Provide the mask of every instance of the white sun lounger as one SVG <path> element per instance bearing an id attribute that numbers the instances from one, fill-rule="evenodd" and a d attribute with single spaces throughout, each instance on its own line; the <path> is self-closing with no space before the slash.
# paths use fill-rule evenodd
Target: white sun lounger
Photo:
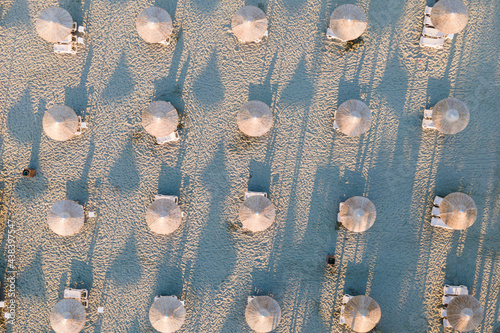
<path id="1" fill-rule="evenodd" d="M 441 316 L 442 318 L 446 318 L 447 316 L 447 312 L 446 308 L 442 308 L 444 309 L 441 309 Z"/>
<path id="2" fill-rule="evenodd" d="M 78 32 L 82 34 L 85 34 L 85 27 L 83 26 L 78 26 Z"/>
<path id="3" fill-rule="evenodd" d="M 426 6 L 425 9 L 425 15 L 429 16 L 431 15 L 432 7 L 430 7 Z"/>
<path id="4" fill-rule="evenodd" d="M 267 29 L 264 33 L 263 38 L 256 40 L 255 39 L 255 43 L 260 43 L 263 39 L 264 38 L 268 37 L 268 31 Z"/>
<path id="5" fill-rule="evenodd" d="M 165 195 L 157 194 L 159 195 L 155 195 L 155 200 L 164 199 L 166 199 L 174 201 L 175 204 L 178 204 L 178 198 L 177 196 L 169 195 Z"/>
<path id="6" fill-rule="evenodd" d="M 445 296 L 453 296 L 464 295 L 468 295 L 468 288 L 465 286 L 464 285 L 456 286 L 445 285 L 443 289 L 443 292 Z"/>
<path id="7" fill-rule="evenodd" d="M 443 33 L 436 29 L 432 27 L 426 26 L 424 25 L 422 33 L 423 36 L 425 36 L 437 38 L 441 38 L 446 37 L 446 34 Z"/>
<path id="8" fill-rule="evenodd" d="M 442 197 L 436 196 L 433 203 L 434 203 L 434 205 L 439 207 L 443 199 Z"/>
<path id="9" fill-rule="evenodd" d="M 424 109 L 424 118 L 428 119 L 432 119 L 432 109 Z"/>
<path id="10" fill-rule="evenodd" d="M 76 54 L 77 52 L 77 50 L 76 45 L 72 44 L 54 44 L 54 52 L 58 54 Z"/>
<path id="11" fill-rule="evenodd" d="M 339 205 L 339 213 L 337 215 L 337 221 L 340 222 L 341 222 L 341 220 L 340 211 L 343 204 L 343 202 L 340 202 Z"/>
<path id="12" fill-rule="evenodd" d="M 431 20 L 430 16 L 425 15 L 424 18 L 424 24 L 425 26 L 434 27 Z"/>
<path id="13" fill-rule="evenodd" d="M 449 322 L 447 318 L 444 318 L 443 321 L 443 326 L 446 328 L 453 328 L 453 327 Z"/>
<path id="14" fill-rule="evenodd" d="M 434 38 L 426 37 L 422 36 L 420 40 L 420 46 L 423 47 L 429 47 L 437 49 L 441 49 L 443 47 L 444 43 L 444 38 Z"/>
<path id="15" fill-rule="evenodd" d="M 156 301 L 157 300 L 163 297 L 170 297 L 168 296 L 155 296 L 154 300 Z M 179 298 L 175 296 L 172 296 L 178 299 L 182 304 L 183 305 L 184 305 L 184 301 L 183 300 L 179 300 Z"/>
<path id="16" fill-rule="evenodd" d="M 157 143 L 161 145 L 169 142 L 174 142 L 179 140 L 179 135 L 177 131 L 174 131 L 169 135 L 165 137 L 157 137 Z"/>
<path id="17" fill-rule="evenodd" d="M 438 227 L 446 229 L 453 230 L 453 229 L 446 225 L 440 218 L 432 217 L 431 220 L 431 226 Z"/>
<path id="18" fill-rule="evenodd" d="M 75 299 L 81 302 L 82 305 L 86 308 L 88 308 L 88 301 L 87 299 L 88 295 L 88 291 L 85 289 L 75 289 L 69 288 L 64 290 L 64 298 L 68 298 Z"/>
<path id="19" fill-rule="evenodd" d="M 333 123 L 333 127 L 335 130 L 339 130 L 338 124 L 337 123 L 335 119 Z"/>
<path id="20" fill-rule="evenodd" d="M 158 42 L 160 44 L 165 45 L 169 45 L 171 43 L 171 39 L 169 36 L 168 38 L 162 41 Z"/>
<path id="21" fill-rule="evenodd" d="M 262 196 L 267 198 L 267 193 L 265 192 L 256 192 L 249 191 L 245 192 L 244 200 L 245 198 L 245 200 L 250 197 L 255 196 Z"/>
<path id="22" fill-rule="evenodd" d="M 74 36 L 73 34 L 69 34 L 66 38 L 58 42 L 57 44 L 69 44 L 73 42 L 74 42 Z"/>
<path id="23" fill-rule="evenodd" d="M 425 129 L 436 129 L 436 127 L 434 125 L 432 120 L 430 119 L 426 119 L 424 118 L 422 122 L 422 128 Z"/>
<path id="24" fill-rule="evenodd" d="M 439 207 L 437 207 L 433 206 L 432 209 L 432 216 L 438 217 L 440 216 L 439 213 Z"/>
<path id="25" fill-rule="evenodd" d="M 75 134 L 76 135 L 81 135 L 83 131 L 83 129 L 87 129 L 87 123 L 82 121 L 82 117 L 80 116 L 78 116 L 78 125 L 77 130 Z"/>
<path id="26" fill-rule="evenodd" d="M 346 294 L 344 294 L 342 300 L 342 305 L 340 311 L 339 323 L 342 324 L 346 324 L 346 322 L 344 316 L 343 316 L 345 308 L 345 304 L 352 298 L 353 298 L 353 296 Z"/>
<path id="27" fill-rule="evenodd" d="M 344 294 L 342 300 L 342 304 L 347 304 L 348 301 L 354 297 L 355 296 L 347 295 L 349 294 Z"/>
<path id="28" fill-rule="evenodd" d="M 455 296 L 444 296 L 443 295 L 442 300 L 443 305 L 448 305 L 449 303 Z"/>

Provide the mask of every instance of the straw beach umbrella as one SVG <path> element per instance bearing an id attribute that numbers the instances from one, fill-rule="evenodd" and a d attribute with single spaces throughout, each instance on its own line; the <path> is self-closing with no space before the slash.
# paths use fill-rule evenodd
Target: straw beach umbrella
<path id="1" fill-rule="evenodd" d="M 62 236 L 69 236 L 74 234 L 78 232 L 82 227 L 84 223 L 84 216 L 83 207 L 77 203 L 73 201 L 69 200 L 63 200 L 55 203 L 51 208 L 49 212 L 47 217 L 49 226 L 52 231 Z"/>
<path id="2" fill-rule="evenodd" d="M 360 135 L 364 133 L 370 128 L 372 117 L 371 112 L 367 106 L 362 102 L 358 100 L 352 99 L 341 104 L 335 113 L 335 119 L 340 131 L 345 134 L 349 136 L 356 136 Z"/>
<path id="3" fill-rule="evenodd" d="M 469 295 L 461 295 L 453 298 L 447 306 L 447 317 L 450 324 L 456 330 L 462 332 L 471 331 L 478 327 L 483 319 L 483 308 L 477 299 Z"/>
<path id="4" fill-rule="evenodd" d="M 143 10 L 138 16 L 136 22 L 136 28 L 140 37 L 145 41 L 149 43 L 159 43 L 165 41 L 171 34 L 173 29 L 172 20 L 168 12 L 163 9 L 158 7 L 153 6 Z"/>
<path id="5" fill-rule="evenodd" d="M 75 299 L 63 299 L 58 302 L 54 307 L 50 315 L 50 321 L 52 329 L 57 333 L 78 333 L 84 328 L 86 319 L 86 315 L 85 310 L 81 303 Z"/>
<path id="6" fill-rule="evenodd" d="M 364 197 L 359 196 L 355 196 L 348 199 L 340 205 L 340 222 L 349 230 L 355 232 L 362 232 L 367 230 L 374 224 L 376 216 L 376 209 L 374 204 L 368 199 Z"/>
<path id="7" fill-rule="evenodd" d="M 443 222 L 451 228 L 458 230 L 469 228 L 475 222 L 477 215 L 477 208 L 472 198 L 464 193 L 456 192 L 448 195 L 443 199 L 439 208 L 439 215 Z"/>
<path id="8" fill-rule="evenodd" d="M 255 297 L 250 297 L 245 312 L 245 318 L 249 326 L 256 332 L 269 332 L 278 326 L 281 318 L 281 309 L 277 302 L 272 298 L 268 296 L 257 296 Z"/>
<path id="9" fill-rule="evenodd" d="M 185 320 L 186 312 L 183 303 L 174 296 L 162 296 L 155 299 L 149 311 L 149 318 L 152 325 L 158 332 L 174 332 L 180 329 Z"/>
<path id="10" fill-rule="evenodd" d="M 455 98 L 447 98 L 438 102 L 432 109 L 432 119 L 436 128 L 441 132 L 445 134 L 455 134 L 463 130 L 468 124 L 470 116 L 470 113 L 465 103 Z"/>
<path id="11" fill-rule="evenodd" d="M 459 32 L 464 29 L 468 21 L 468 15 L 467 8 L 464 3 L 460 0 L 440 0 L 433 6 L 430 17 L 433 25 L 441 32 L 447 34 L 455 34 Z"/>
<path id="12" fill-rule="evenodd" d="M 237 11 L 232 17 L 231 28 L 234 33 L 240 42 L 258 42 L 265 36 L 268 26 L 268 21 L 264 12 L 256 6 L 245 6 Z"/>
<path id="13" fill-rule="evenodd" d="M 71 139 L 75 134 L 78 128 L 78 118 L 74 110 L 67 106 L 63 105 L 56 105 L 46 111 L 43 118 L 42 125 L 45 133 L 52 139 L 59 141 L 65 141 Z"/>
<path id="14" fill-rule="evenodd" d="M 261 136 L 268 132 L 271 128 L 273 124 L 273 118 L 272 113 L 268 105 L 260 101 L 250 101 L 243 105 L 243 106 L 238 113 L 237 118 L 237 123 L 240 130 L 245 134 L 249 136 L 256 137 Z"/>
<path id="15" fill-rule="evenodd" d="M 365 30 L 367 26 L 367 19 L 365 13 L 357 6 L 349 4 L 345 4 L 336 8 L 332 13 L 330 17 L 330 28 L 336 37 L 337 37 L 344 41 L 354 40 L 360 36 Z"/>
<path id="16" fill-rule="evenodd" d="M 367 332 L 373 329 L 379 321 L 381 317 L 381 310 L 378 304 L 375 300 L 367 296 L 362 295 L 358 296 L 355 296 L 350 299 L 345 306 L 344 313 L 344 317 L 347 325 L 356 332 Z"/>
<path id="17" fill-rule="evenodd" d="M 157 199 L 149 206 L 146 212 L 146 221 L 151 230 L 156 233 L 161 234 L 169 234 L 176 230 L 180 225 L 182 217 L 181 211 L 179 207 L 173 200 L 167 199 Z"/>
<path id="18" fill-rule="evenodd" d="M 172 105 L 171 103 L 163 101 L 155 101 L 150 104 L 142 113 L 142 124 L 148 133 L 156 137 L 164 137 L 170 134 L 176 130 L 178 125 L 179 119 L 177 111 Z"/>
<path id="19" fill-rule="evenodd" d="M 249 230 L 255 232 L 262 231 L 266 229 L 274 222 L 276 213 L 275 207 L 269 199 L 263 196 L 257 195 L 246 198 L 240 207 L 239 214 L 240 219 L 244 227 Z"/>
<path id="20" fill-rule="evenodd" d="M 73 25 L 73 20 L 70 14 L 64 9 L 57 7 L 52 7 L 44 10 L 40 14 L 35 21 L 35 26 L 38 33 L 42 38 L 49 42 L 55 43 L 60 41 L 64 39 L 70 35 L 72 31 Z"/>

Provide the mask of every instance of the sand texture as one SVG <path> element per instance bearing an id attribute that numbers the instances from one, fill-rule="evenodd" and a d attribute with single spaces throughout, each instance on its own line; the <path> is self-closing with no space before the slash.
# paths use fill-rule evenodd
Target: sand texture
<path id="1" fill-rule="evenodd" d="M 378 332 L 443 332 L 439 309 L 443 284 L 464 284 L 484 308 L 484 321 L 474 332 L 500 332 L 500 131 L 499 0 L 463 0 L 469 9 L 469 25 L 440 51 L 419 48 L 425 0 L 361 0 L 354 3 L 366 12 L 368 25 L 358 50 L 345 52 L 342 44 L 326 40 L 326 30 L 331 12 L 346 1 L 328 0 L 176 0 L 46 0 L 1 0 L 0 5 L 0 212 L 4 254 L 0 259 L 1 272 L 6 266 L 7 218 L 17 222 L 17 309 L 15 326 L 1 322 L 7 332 L 50 332 L 49 315 L 67 287 L 89 289 L 89 305 L 84 332 L 154 332 L 147 314 L 156 295 L 176 295 L 185 301 L 186 320 L 179 332 L 252 332 L 243 318 L 249 295 L 272 295 L 282 309 L 281 322 L 274 332 L 349 332 L 338 323 L 342 294 L 367 294 L 379 303 L 382 314 Z M 76 56 L 53 54 L 51 45 L 36 34 L 34 20 L 44 8 L 60 5 L 86 28 L 85 45 Z M 433 197 L 459 191 L 472 196 L 479 214 L 474 226 L 462 231 L 447 231 L 429 225 Z M 470 123 L 461 133 L 446 136 L 435 131 L 422 131 L 423 110 L 449 96 L 465 101 L 470 111 Z M 158 146 L 141 125 L 142 110 L 154 100 L 168 101 L 180 112 L 180 142 Z M 253 235 L 244 231 L 237 215 L 246 190 L 265 191 L 276 208 L 276 220 L 266 231 Z M 260 44 L 240 45 L 230 31 L 232 15 L 245 4 L 264 7 L 269 23 L 269 37 Z M 85 133 L 66 142 L 50 140 L 41 128 L 46 109 L 64 103 L 89 123 Z M 95 214 L 74 237 L 61 237 L 50 230 L 46 220 L 48 209 L 59 200 L 74 200 Z M 157 194 L 178 195 L 180 208 L 186 214 L 179 228 L 169 236 L 154 234 L 146 224 L 145 211 Z M 152 4 L 166 9 L 173 19 L 174 41 L 168 46 L 147 44 L 134 29 L 137 15 Z M 378 209 L 374 225 L 365 233 L 352 233 L 336 224 L 339 203 L 353 196 L 366 196 Z M 361 99 L 372 111 L 371 129 L 357 137 L 349 137 L 332 129 L 336 107 L 349 99 Z M 269 105 L 274 117 L 273 128 L 261 138 L 243 137 L 235 121 L 240 107 L 249 100 L 259 100 Z M 338 257 L 336 269 L 328 269 L 324 260 L 329 252 Z M 20 169 L 28 166 L 37 169 L 36 178 L 22 178 Z M 97 306 L 104 306 L 104 314 L 97 314 Z"/>

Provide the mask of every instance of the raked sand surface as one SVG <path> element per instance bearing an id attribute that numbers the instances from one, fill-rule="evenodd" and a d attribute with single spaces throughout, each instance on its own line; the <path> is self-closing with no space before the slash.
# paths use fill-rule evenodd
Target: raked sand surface
<path id="1" fill-rule="evenodd" d="M 17 230 L 16 324 L 2 324 L 7 332 L 50 332 L 49 313 L 68 286 L 89 289 L 86 332 L 154 332 L 147 315 L 155 295 L 177 295 L 186 301 L 186 322 L 179 332 L 251 332 L 243 317 L 248 295 L 273 295 L 282 309 L 282 320 L 275 332 L 350 332 L 338 324 L 341 295 L 367 294 L 379 302 L 382 312 L 378 332 L 443 332 L 439 309 L 443 283 L 466 285 L 484 308 L 484 321 L 474 332 L 492 333 L 500 331 L 500 129 L 499 2 L 495 0 L 464 0 L 471 14 L 467 27 L 440 51 L 421 49 L 418 44 L 426 0 L 362 0 L 358 1 L 308 0 L 237 1 L 233 0 L 126 1 L 112 0 L 1 0 L 0 5 L 0 149 L 2 257 L 2 297 L 6 299 L 7 218 L 15 221 Z M 51 45 L 37 36 L 33 21 L 43 9 L 56 5 L 66 8 L 76 21 L 86 27 L 85 46 L 76 56 L 53 54 Z M 448 231 L 429 226 L 432 199 L 456 191 L 470 194 L 478 208 L 478 221 L 466 231 Z M 330 12 L 345 2 L 359 5 L 368 16 L 368 30 L 362 35 L 364 43 L 355 52 L 342 52 L 342 45 L 324 38 Z M 445 97 L 455 97 L 467 103 L 471 113 L 469 126 L 460 134 L 446 136 L 420 128 L 423 110 Z M 141 126 L 141 111 L 153 100 L 168 100 L 180 111 L 180 142 L 159 147 Z M 266 191 L 277 209 L 276 222 L 266 231 L 252 235 L 243 231 L 238 220 L 238 212 L 245 190 Z M 230 31 L 231 15 L 245 4 L 262 5 L 269 19 L 269 38 L 259 45 L 240 45 Z M 45 110 L 56 104 L 68 104 L 90 124 L 83 135 L 66 142 L 50 141 L 41 128 Z M 174 21 L 176 40 L 169 46 L 149 45 L 139 38 L 134 25 L 138 13 L 153 4 L 168 10 Z M 170 236 L 154 235 L 146 225 L 145 210 L 157 193 L 178 195 L 181 208 L 186 214 L 179 229 Z M 88 219 L 78 235 L 62 238 L 48 229 L 46 213 L 57 200 L 74 199 L 98 216 Z M 332 118 L 337 107 L 351 97 L 363 100 L 373 112 L 372 128 L 361 137 L 350 138 L 332 130 Z M 366 195 L 378 209 L 374 226 L 365 233 L 353 234 L 335 224 L 339 203 L 354 195 Z M 260 139 L 243 138 L 236 125 L 237 110 L 252 98 L 270 104 L 275 122 L 271 131 Z M 38 170 L 35 178 L 21 178 L 20 168 L 30 166 Z M 325 257 L 329 253 L 337 255 L 336 269 L 326 268 Z M 104 314 L 97 314 L 97 306 L 104 306 Z"/>

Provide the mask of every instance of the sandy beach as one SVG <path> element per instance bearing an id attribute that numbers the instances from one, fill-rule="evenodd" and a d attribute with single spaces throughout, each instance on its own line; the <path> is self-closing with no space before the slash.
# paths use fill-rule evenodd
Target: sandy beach
<path id="1" fill-rule="evenodd" d="M 383 313 L 376 332 L 444 332 L 439 308 L 444 283 L 466 285 L 484 308 L 484 320 L 474 332 L 500 333 L 500 123 L 496 118 L 500 105 L 500 47 L 498 41 L 500 2 L 493 0 L 464 0 L 470 13 L 467 27 L 440 51 L 421 48 L 418 43 L 422 27 L 425 0 L 372 0 L 348 1 L 362 8 L 369 20 L 362 44 L 355 51 L 344 51 L 344 44 L 327 40 L 325 35 L 330 13 L 346 1 L 324 0 L 240 1 L 164 0 L 149 1 L 99 0 L 4 0 L 0 2 L 0 174 L 2 249 L 2 300 L 8 298 L 8 219 L 16 224 L 16 324 L 0 321 L 6 332 L 50 332 L 49 314 L 67 287 L 89 289 L 89 304 L 84 332 L 154 332 L 147 314 L 156 295 L 176 295 L 186 302 L 186 322 L 178 332 L 252 332 L 244 317 L 248 295 L 272 295 L 281 307 L 282 319 L 275 332 L 351 332 L 338 323 L 342 294 L 368 295 L 377 301 Z M 65 8 L 86 30 L 85 45 L 75 56 L 53 54 L 52 45 L 37 35 L 33 21 L 43 9 L 54 6 Z M 478 208 L 476 224 L 463 231 L 448 231 L 430 226 L 433 197 L 458 191 L 471 195 Z M 421 130 L 424 109 L 449 96 L 465 101 L 471 113 L 468 128 L 452 136 Z M 155 100 L 169 101 L 180 115 L 179 142 L 158 146 L 141 125 L 142 109 Z M 253 235 L 243 229 L 237 215 L 246 190 L 267 192 L 276 209 L 276 222 L 267 230 Z M 44 111 L 57 104 L 66 104 L 89 123 L 85 133 L 66 142 L 52 141 L 41 129 Z M 177 195 L 185 216 L 178 230 L 167 236 L 152 233 L 146 224 L 145 213 L 155 194 Z M 156 5 L 170 12 L 174 25 L 174 41 L 168 46 L 147 44 L 136 34 L 135 19 L 144 8 Z M 241 45 L 231 32 L 231 16 L 245 4 L 263 7 L 269 21 L 269 37 L 259 44 Z M 47 227 L 47 212 L 57 200 L 75 200 L 98 216 L 88 219 L 79 233 L 71 237 L 58 236 Z M 348 137 L 332 129 L 332 118 L 337 107 L 348 99 L 360 99 L 371 108 L 373 120 L 369 131 L 358 137 Z M 367 196 L 378 209 L 374 227 L 359 235 L 337 226 L 338 204 L 353 196 Z M 248 100 L 260 100 L 269 105 L 275 118 L 272 130 L 261 138 L 243 137 L 236 124 L 237 111 Z M 329 253 L 337 256 L 336 268 L 328 268 L 324 260 Z M 21 177 L 21 168 L 36 168 L 35 178 Z"/>

